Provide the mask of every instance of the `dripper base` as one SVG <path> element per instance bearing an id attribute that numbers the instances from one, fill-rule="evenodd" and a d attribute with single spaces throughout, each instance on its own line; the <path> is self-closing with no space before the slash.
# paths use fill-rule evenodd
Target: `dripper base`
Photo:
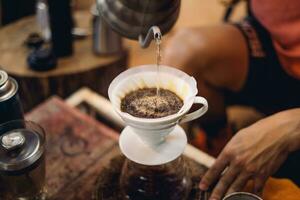
<path id="1" fill-rule="evenodd" d="M 119 145 L 122 152 L 128 159 L 134 162 L 145 165 L 161 165 L 172 161 L 179 157 L 183 152 L 187 143 L 187 138 L 184 130 L 178 125 L 176 125 L 169 135 L 165 137 L 165 141 L 156 145 L 149 145 L 142 141 L 138 135 L 132 130 L 130 126 L 125 127 L 122 132 L 119 141 Z"/>

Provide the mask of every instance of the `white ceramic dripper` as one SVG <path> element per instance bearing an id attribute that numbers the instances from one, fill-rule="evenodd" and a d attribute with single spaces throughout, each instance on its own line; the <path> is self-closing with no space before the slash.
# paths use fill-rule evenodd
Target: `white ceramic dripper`
<path id="1" fill-rule="evenodd" d="M 123 153 L 128 157 L 134 158 L 134 156 L 130 154 L 136 154 L 135 161 L 144 164 L 161 164 L 170 160 L 182 153 L 186 144 L 186 137 L 184 132 L 177 124 L 190 121 L 200 117 L 207 111 L 208 107 L 207 101 L 202 97 L 196 96 L 198 92 L 197 88 L 197 84 L 194 78 L 181 71 L 171 67 L 161 65 L 159 71 L 159 80 L 156 65 L 143 65 L 127 70 L 116 77 L 109 86 L 108 94 L 111 102 L 114 108 L 124 121 L 128 127 L 123 130 L 129 132 L 133 132 L 139 137 L 143 144 L 140 144 L 140 148 L 148 148 L 147 153 L 148 157 L 152 149 L 155 153 L 164 151 L 167 156 L 157 160 L 154 163 L 153 159 L 148 161 L 143 160 L 142 156 L 137 155 L 138 153 L 133 150 L 127 150 L 130 148 L 130 144 L 124 144 L 130 142 L 128 138 L 132 140 L 137 139 L 132 134 L 122 134 L 120 140 L 120 146 Z M 156 88 L 159 83 L 159 88 L 167 89 L 177 94 L 183 101 L 183 106 L 178 113 L 164 117 L 152 119 L 135 117 L 127 113 L 121 111 L 120 106 L 122 98 L 129 92 L 142 88 Z M 202 104 L 202 107 L 192 113 L 188 113 L 193 104 Z M 166 141 L 166 139 L 171 132 L 175 130 L 175 127 L 177 127 L 175 132 L 180 132 L 180 134 L 174 133 L 173 138 Z M 173 147 L 178 147 L 174 150 L 169 149 L 172 145 L 173 142 Z M 144 143 L 146 147 L 141 147 Z"/>

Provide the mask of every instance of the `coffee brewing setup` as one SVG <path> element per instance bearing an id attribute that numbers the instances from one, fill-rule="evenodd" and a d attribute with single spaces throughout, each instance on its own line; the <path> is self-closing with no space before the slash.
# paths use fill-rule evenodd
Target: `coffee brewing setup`
<path id="1" fill-rule="evenodd" d="M 122 152 L 126 159 L 123 165 L 120 180 L 120 199 L 150 199 L 165 199 L 180 200 L 187 199 L 191 190 L 192 182 L 187 164 L 183 158 L 182 154 L 187 144 L 187 138 L 185 132 L 178 124 L 190 121 L 200 117 L 207 111 L 208 107 L 207 101 L 202 97 L 196 96 L 198 92 L 195 79 L 181 71 L 167 66 L 163 66 L 159 65 L 159 47 L 158 45 L 157 65 L 146 65 L 127 70 L 116 77 L 110 85 L 108 90 L 109 98 L 116 111 L 124 121 L 126 125 L 119 139 L 119 145 Z M 167 0 L 163 1 L 157 0 L 118 0 L 114 1 L 102 0 L 97 0 L 97 7 L 103 19 L 114 31 L 127 38 L 138 40 L 142 48 L 147 48 L 153 39 L 160 40 L 163 34 L 168 32 L 172 27 L 178 18 L 180 7 L 180 0 Z M 173 114 L 159 118 L 143 118 L 131 115 L 121 110 L 121 102 L 127 93 L 144 88 L 154 88 L 165 89 L 172 92 L 178 96 L 183 100 L 183 105 L 179 111 Z M 193 104 L 202 104 L 201 108 L 191 113 L 187 114 Z"/>
<path id="2" fill-rule="evenodd" d="M 157 73 L 155 65 L 145 65 L 127 70 L 116 77 L 112 82 L 108 91 L 110 100 L 116 111 L 124 121 L 127 126 L 122 132 L 119 141 L 119 145 L 122 152 L 127 158 L 124 164 L 120 180 L 120 187 L 125 199 L 186 199 L 191 189 L 191 182 L 186 164 L 182 158 L 182 154 L 187 144 L 187 138 L 185 132 L 178 124 L 190 121 L 198 118 L 204 114 L 208 108 L 207 102 L 203 97 L 197 96 L 198 91 L 195 79 L 181 71 L 167 66 L 160 66 L 160 88 L 166 89 L 171 91 L 178 95 L 183 101 L 183 106 L 177 113 L 164 117 L 151 119 L 135 117 L 121 110 L 121 100 L 128 92 L 143 88 L 155 88 L 157 83 Z M 188 113 L 193 104 L 199 104 L 203 106 L 192 113 Z"/>
<path id="3" fill-rule="evenodd" d="M 93 51 L 100 55 L 116 53 L 123 49 L 120 36 L 137 40 L 142 48 L 147 48 L 155 39 L 158 51 L 156 64 L 144 65 L 129 69 L 118 75 L 111 83 L 108 89 L 109 100 L 117 114 L 122 118 L 127 126 L 122 130 L 119 140 L 119 147 L 125 159 L 122 165 L 118 179 L 118 198 L 109 199 L 136 200 L 188 200 L 193 186 L 190 167 L 183 155 L 184 150 L 187 144 L 187 136 L 180 124 L 192 121 L 199 118 L 207 112 L 208 104 L 205 98 L 198 96 L 197 83 L 195 79 L 187 74 L 170 66 L 160 65 L 160 42 L 162 35 L 168 32 L 173 26 L 178 18 L 181 0 L 96 0 L 97 4 L 92 9 L 94 30 L 93 35 Z M 24 200 L 46 199 L 45 178 L 45 144 L 46 140 L 43 128 L 33 122 L 24 121 L 23 111 L 18 94 L 18 83 L 0 69 L 0 199 L 11 200 L 15 199 Z M 160 117 L 146 118 L 132 115 L 122 109 L 122 102 L 129 93 L 145 89 L 157 90 L 156 95 L 169 94 L 173 100 L 178 97 L 180 104 L 178 111 Z M 58 34 L 56 38 L 53 31 L 51 37 L 55 39 L 54 49 L 61 57 L 72 54 L 72 39 L 69 32 L 56 28 L 69 36 Z M 38 0 L 40 21 L 46 41 L 50 38 L 49 25 L 44 23 L 47 17 L 46 0 Z M 249 193 L 238 193 L 230 195 L 225 199 L 240 199 L 243 195 L 245 199 L 260 199 Z M 209 192 L 202 191 L 197 199 L 208 199 Z M 59 48 L 60 42 L 68 38 L 65 48 Z M 61 21 L 60 17 L 52 15 L 52 21 Z M 65 28 L 71 29 L 72 23 L 71 18 Z M 53 11 L 57 5 L 57 1 L 50 5 Z M 197 109 L 190 112 L 192 106 L 199 104 Z M 68 0 L 64 3 L 70 13 Z"/>

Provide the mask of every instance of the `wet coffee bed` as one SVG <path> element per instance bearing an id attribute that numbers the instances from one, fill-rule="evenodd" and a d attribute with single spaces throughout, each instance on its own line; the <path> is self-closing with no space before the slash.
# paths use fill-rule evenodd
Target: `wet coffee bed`
<path id="1" fill-rule="evenodd" d="M 97 180 L 96 188 L 93 196 L 93 200 L 125 200 L 121 195 L 119 184 L 119 180 L 121 171 L 125 158 L 124 156 L 118 156 L 112 159 L 108 167 L 104 168 L 101 172 Z M 189 158 L 185 157 L 187 164 L 188 162 L 189 169 L 191 173 L 193 183 L 193 187 L 187 200 L 208 200 L 210 193 L 208 192 L 201 192 L 198 187 L 200 181 L 200 177 L 204 174 L 207 169 L 206 167 L 197 163 Z M 173 200 L 171 199 L 164 199 L 167 200 Z"/>
<path id="2" fill-rule="evenodd" d="M 174 114 L 178 112 L 181 108 L 183 106 L 183 102 L 181 98 L 173 92 L 169 90 L 160 88 L 159 90 L 156 88 L 143 88 L 145 89 L 140 89 L 133 91 L 129 93 L 122 99 L 121 104 L 121 110 L 130 114 L 136 117 L 145 118 L 159 118 Z"/>

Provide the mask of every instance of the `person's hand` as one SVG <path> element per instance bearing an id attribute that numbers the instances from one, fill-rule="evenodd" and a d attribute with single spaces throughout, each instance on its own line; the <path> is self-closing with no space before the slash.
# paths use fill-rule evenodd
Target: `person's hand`
<path id="1" fill-rule="evenodd" d="M 253 192 L 260 195 L 267 179 L 271 175 L 275 172 L 285 160 L 289 152 L 294 151 L 299 147 L 300 133 L 299 129 L 300 127 L 300 109 L 295 109 L 293 110 L 285 111 L 259 121 L 251 126 L 238 132 L 226 146 L 211 168 L 205 174 L 200 183 L 200 189 L 207 190 L 211 185 L 216 183 L 210 199 L 221 199 L 226 193 L 228 194 L 237 191 L 241 191 L 249 180 L 253 180 L 254 184 Z"/>

